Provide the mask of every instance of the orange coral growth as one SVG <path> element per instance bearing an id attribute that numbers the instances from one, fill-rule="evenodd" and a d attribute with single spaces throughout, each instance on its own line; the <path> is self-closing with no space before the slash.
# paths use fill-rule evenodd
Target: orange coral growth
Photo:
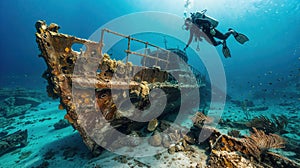
<path id="1" fill-rule="evenodd" d="M 65 53 L 66 51 L 67 53 L 71 51 L 70 50 L 67 46 L 65 49 Z"/>
<path id="2" fill-rule="evenodd" d="M 74 120 L 69 116 L 71 115 L 67 114 L 63 117 L 67 120 L 68 120 L 69 123 L 72 124 L 74 123 Z"/>
<path id="3" fill-rule="evenodd" d="M 62 104 L 59 104 L 58 109 L 60 110 L 64 110 L 64 108 Z"/>
<path id="4" fill-rule="evenodd" d="M 85 98 L 84 101 L 85 104 L 89 104 L 90 103 L 90 99 L 89 98 Z"/>

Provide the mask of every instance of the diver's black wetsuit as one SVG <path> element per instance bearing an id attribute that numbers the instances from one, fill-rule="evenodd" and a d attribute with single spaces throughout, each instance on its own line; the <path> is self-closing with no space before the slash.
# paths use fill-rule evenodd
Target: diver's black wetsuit
<path id="1" fill-rule="evenodd" d="M 214 46 L 217 46 L 223 43 L 221 41 L 217 41 L 213 38 L 215 37 L 222 40 L 226 40 L 232 33 L 233 32 L 229 31 L 228 32 L 224 34 L 219 31 L 218 30 L 214 28 L 215 34 L 216 35 L 213 35 L 210 33 L 211 29 L 211 24 L 208 20 L 202 19 L 198 19 L 198 17 L 195 21 L 195 23 L 207 36 L 211 42 Z"/>

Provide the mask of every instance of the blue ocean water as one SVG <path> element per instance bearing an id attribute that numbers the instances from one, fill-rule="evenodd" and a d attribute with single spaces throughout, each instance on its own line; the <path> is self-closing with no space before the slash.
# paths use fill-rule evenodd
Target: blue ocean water
<path id="1" fill-rule="evenodd" d="M 100 27 L 114 19 L 130 14 L 138 12 L 155 11 L 169 13 L 182 18 L 186 9 L 187 13 L 207 9 L 207 15 L 214 17 L 219 21 L 218 30 L 225 33 L 228 28 L 233 28 L 237 31 L 247 35 L 250 41 L 243 45 L 237 43 L 232 36 L 226 41 L 231 51 L 232 58 L 225 59 L 222 54 L 221 46 L 216 47 L 221 59 L 226 78 L 227 94 L 234 99 L 245 100 L 253 100 L 261 98 L 259 105 L 273 106 L 282 103 L 292 103 L 296 110 L 294 114 L 299 122 L 300 111 L 299 107 L 300 97 L 300 6 L 300 0 L 254 0 L 250 1 L 244 0 L 192 0 L 188 8 L 184 7 L 186 0 L 162 0 L 158 1 L 148 0 L 116 0 L 112 1 L 96 0 L 84 1 L 78 0 L 50 1 L 28 0 L 0 1 L 0 37 L 2 37 L 0 44 L 1 53 L 0 70 L 0 88 L 25 88 L 36 89 L 46 93 L 46 82 L 41 76 L 46 68 L 44 60 L 38 57 L 40 53 L 35 38 L 36 30 L 34 26 L 37 20 L 44 20 L 49 24 L 56 23 L 61 27 L 60 32 L 87 39 Z M 188 49 L 189 63 L 201 71 L 203 67 L 195 51 Z M 175 48 L 183 49 L 188 39 L 188 33 L 185 40 L 178 43 L 177 39 L 167 38 L 168 46 Z M 160 39 L 150 34 L 139 37 L 161 46 L 165 46 L 163 35 Z M 274 107 L 279 111 L 288 116 L 290 111 Z M 166 22 L 152 27 L 160 26 L 173 27 L 170 23 Z M 295 124 L 295 131 L 300 125 Z M 182 33 L 187 33 L 182 29 Z"/>
<path id="2" fill-rule="evenodd" d="M 235 86 L 239 86 L 247 90 L 250 86 L 244 81 L 249 81 L 254 85 L 260 82 L 264 83 L 269 83 L 270 79 L 275 84 L 270 87 L 282 87 L 290 81 L 296 81 L 299 71 L 299 44 L 298 40 L 299 36 L 299 2 L 296 0 L 275 2 L 277 1 L 253 1 L 249 2 L 243 1 L 210 1 L 194 1 L 189 10 L 191 12 L 207 9 L 209 15 L 219 20 L 219 30 L 225 32 L 230 27 L 234 28 L 248 35 L 251 41 L 245 46 L 241 46 L 235 42 L 233 38 L 228 40 L 228 44 L 234 56 L 233 59 L 224 60 L 224 64 L 227 75 L 228 82 Z M 154 11 L 167 12 L 182 17 L 184 10 L 184 1 L 170 2 L 166 0 L 158 2 L 146 1 L 141 2 L 137 1 L 115 1 L 114 3 L 103 1 L 90 1 L 86 2 L 80 1 L 66 1 L 58 3 L 57 1 L 43 2 L 33 0 L 27 1 L 5 1 L 1 2 L 1 18 L 2 24 L 0 33 L 2 38 L 1 43 L 2 58 L 1 65 L 1 85 L 16 85 L 30 86 L 30 81 L 28 85 L 25 78 L 30 78 L 39 77 L 45 66 L 41 59 L 36 59 L 39 51 L 35 42 L 35 22 L 40 19 L 45 20 L 49 23 L 54 22 L 61 26 L 61 31 L 78 37 L 87 38 L 98 28 L 109 21 L 118 17 L 135 12 L 150 11 Z M 285 77 L 282 83 L 276 82 L 276 78 Z M 15 78 L 19 77 L 26 81 L 19 83 Z M 263 75 L 272 70 L 272 76 L 265 76 Z"/>

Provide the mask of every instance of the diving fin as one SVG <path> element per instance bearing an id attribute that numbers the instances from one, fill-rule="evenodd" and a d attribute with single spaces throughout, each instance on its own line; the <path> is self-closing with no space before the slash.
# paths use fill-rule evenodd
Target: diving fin
<path id="1" fill-rule="evenodd" d="M 234 35 L 235 39 L 241 44 L 243 44 L 248 41 L 249 41 L 249 38 L 245 35 L 240 33 L 236 33 L 236 35 Z"/>
<path id="2" fill-rule="evenodd" d="M 225 58 L 231 57 L 231 54 L 229 48 L 225 45 L 223 45 L 222 51 Z"/>

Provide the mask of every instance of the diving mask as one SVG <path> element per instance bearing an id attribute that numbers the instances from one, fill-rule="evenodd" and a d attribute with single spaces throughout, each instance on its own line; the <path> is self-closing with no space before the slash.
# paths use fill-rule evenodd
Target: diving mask
<path id="1" fill-rule="evenodd" d="M 190 29 L 193 23 L 192 23 L 190 19 L 186 19 L 184 25 L 183 24 L 183 29 L 188 30 Z"/>

